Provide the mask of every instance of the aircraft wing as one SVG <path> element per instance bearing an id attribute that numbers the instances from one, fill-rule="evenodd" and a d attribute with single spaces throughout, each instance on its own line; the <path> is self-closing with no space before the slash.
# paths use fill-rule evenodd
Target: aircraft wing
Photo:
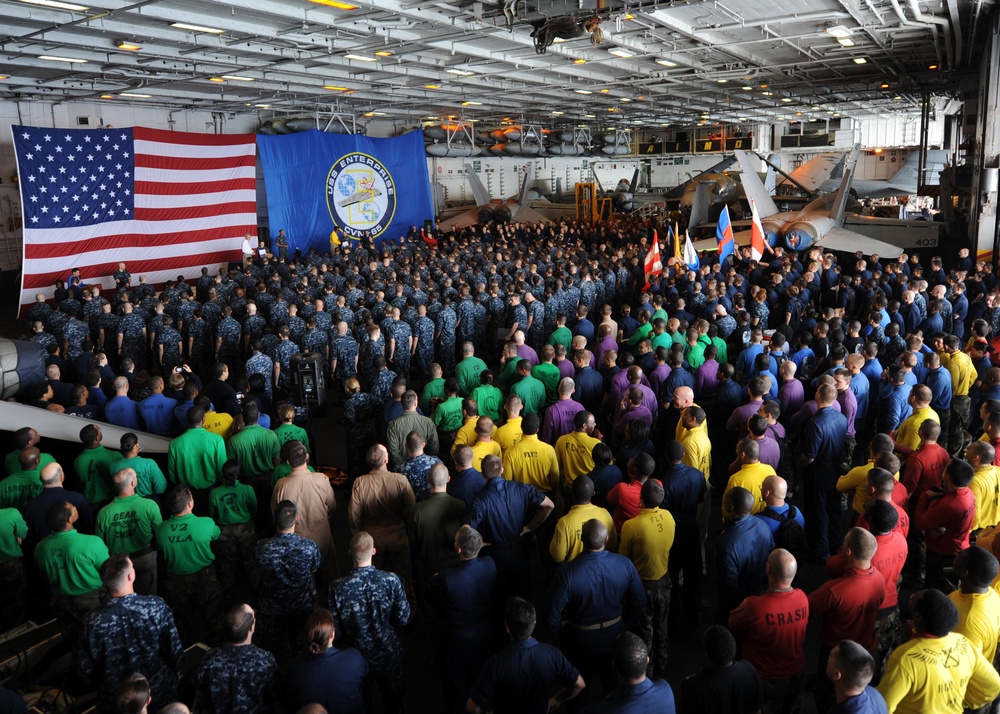
<path id="1" fill-rule="evenodd" d="M 717 250 L 718 246 L 716 238 L 710 238 L 691 242 L 693 246 L 698 252 Z M 734 240 L 736 247 L 740 247 L 750 245 L 752 231 L 747 230 L 743 231 L 734 231 Z"/>
<path id="2" fill-rule="evenodd" d="M 437 228 L 445 231 L 468 226 L 474 225 L 478 223 L 478 206 L 474 206 L 468 209 L 437 223 Z"/>
<path id="3" fill-rule="evenodd" d="M 715 174 L 722 173 L 730 168 L 736 161 L 735 157 L 728 156 L 721 161 L 697 175 L 692 179 L 679 184 L 678 186 L 663 194 L 663 197 L 669 199 L 679 199 L 683 197 L 688 185 L 693 181 L 697 181 L 703 174 Z"/>
<path id="4" fill-rule="evenodd" d="M 820 248 L 850 253 L 861 251 L 866 255 L 877 254 L 881 257 L 890 258 L 896 258 L 903 253 L 903 249 L 883 241 L 871 238 L 856 232 L 842 228 L 833 228 L 816 243 Z"/>
<path id="5" fill-rule="evenodd" d="M 490 197 L 488 192 L 474 172 L 471 164 L 465 164 L 466 174 L 476 201 L 477 205 L 482 205 L 490 203 Z"/>
<path id="6" fill-rule="evenodd" d="M 512 217 L 512 222 L 529 223 L 548 223 L 552 220 L 527 204 L 520 204 Z"/>

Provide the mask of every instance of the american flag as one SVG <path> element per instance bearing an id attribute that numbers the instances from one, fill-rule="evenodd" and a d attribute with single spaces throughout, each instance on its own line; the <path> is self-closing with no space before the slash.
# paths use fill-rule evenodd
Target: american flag
<path id="1" fill-rule="evenodd" d="M 13 126 L 13 132 L 25 226 L 20 305 L 31 304 L 39 291 L 51 297 L 56 279 L 66 278 L 72 268 L 79 267 L 85 283 L 114 287 L 112 277 L 119 262 L 125 262 L 135 282 L 141 273 L 154 285 L 179 276 L 198 276 L 203 265 L 215 267 L 240 259 L 243 234 L 256 234 L 256 197 L 255 136 L 251 134 L 197 134 L 145 128 L 61 129 Z"/>

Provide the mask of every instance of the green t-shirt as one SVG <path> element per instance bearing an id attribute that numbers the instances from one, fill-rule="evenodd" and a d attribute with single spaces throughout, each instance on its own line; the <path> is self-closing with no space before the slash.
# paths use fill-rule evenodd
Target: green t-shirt
<path id="1" fill-rule="evenodd" d="M 172 482 L 181 484 L 195 490 L 203 490 L 211 488 L 218 480 L 223 466 L 227 459 L 225 442 L 222 437 L 203 428 L 191 428 L 182 435 L 172 440 L 168 452 L 168 473 Z"/>
<path id="2" fill-rule="evenodd" d="M 544 387 L 545 393 L 545 406 L 549 406 L 555 403 L 558 398 L 558 386 L 562 376 L 558 367 L 553 364 L 544 362 L 532 368 L 531 372 L 531 376 L 540 381 Z"/>
<path id="3" fill-rule="evenodd" d="M 459 394 L 465 396 L 470 396 L 475 389 L 480 385 L 479 377 L 480 373 L 487 369 L 486 363 L 480 358 L 473 355 L 465 358 L 456 366 L 456 377 L 459 383 Z"/>
<path id="4" fill-rule="evenodd" d="M 447 399 L 438 405 L 432 417 L 435 424 L 441 432 L 453 432 L 458 430 L 463 424 L 462 408 L 462 399 L 456 396 Z"/>
<path id="5" fill-rule="evenodd" d="M 212 490 L 210 496 L 210 514 L 217 524 L 221 526 L 246 523 L 255 515 L 257 508 L 257 500 L 255 490 L 249 485 L 237 482 L 234 486 L 221 485 Z"/>
<path id="6" fill-rule="evenodd" d="M 211 548 L 211 543 L 219 538 L 221 530 L 212 519 L 189 514 L 184 516 L 174 516 L 163 522 L 157 527 L 156 534 L 157 542 L 166 562 L 168 573 L 175 575 L 190 575 L 212 564 L 215 558 Z"/>
<path id="7" fill-rule="evenodd" d="M 231 437 L 227 444 L 227 454 L 229 458 L 235 458 L 239 461 L 242 472 L 246 478 L 254 479 L 269 475 L 273 472 L 279 456 L 280 448 L 278 438 L 273 431 L 264 428 L 258 424 L 246 427 L 237 434 Z"/>
<path id="8" fill-rule="evenodd" d="M 546 397 L 545 388 L 542 382 L 528 374 L 513 386 L 511 392 L 521 398 L 523 406 L 522 416 L 537 413 L 544 406 Z"/>
<path id="9" fill-rule="evenodd" d="M 0 482 L 0 508 L 15 508 L 22 512 L 30 500 L 41 493 L 43 489 L 38 469 L 28 471 L 18 471 L 8 476 Z"/>
<path id="10" fill-rule="evenodd" d="M 564 346 L 568 353 L 571 349 L 573 336 L 571 330 L 565 325 L 554 330 L 550 335 L 547 341 L 548 346 L 549 345 L 555 346 L 560 344 Z"/>
<path id="11" fill-rule="evenodd" d="M 499 378 L 500 384 L 500 388 L 504 391 L 509 393 L 512 386 L 516 383 L 518 378 L 516 369 L 519 359 L 512 359 L 505 364 L 501 370 Z"/>
<path id="12" fill-rule="evenodd" d="M 627 342 L 630 345 L 634 346 L 639 344 L 644 339 L 650 336 L 652 332 L 652 325 L 648 322 L 640 325 Z"/>
<path id="13" fill-rule="evenodd" d="M 286 463 L 282 463 L 275 467 L 271 477 L 271 484 L 272 488 L 278 481 L 291 473 L 292 468 L 290 464 Z M 315 473 L 315 469 L 310 465 L 307 466 L 308 470 Z"/>
<path id="14" fill-rule="evenodd" d="M 5 457 L 5 470 L 8 475 L 20 471 L 20 466 L 19 457 L 21 452 L 15 449 Z M 38 469 L 39 471 L 47 465 L 55 462 L 55 458 L 51 455 L 46 453 L 40 453 L 40 459 Z"/>
<path id="15" fill-rule="evenodd" d="M 492 385 L 483 385 L 476 388 L 473 392 L 471 398 L 477 402 L 479 413 L 482 416 L 487 416 L 496 421 L 499 419 L 499 411 L 503 401 L 503 396 L 501 391 Z"/>
<path id="16" fill-rule="evenodd" d="M 728 362 L 728 346 L 725 340 L 719 337 L 711 338 L 712 343 L 717 349 L 718 353 L 717 360 L 720 364 Z"/>
<path id="17" fill-rule="evenodd" d="M 429 413 L 431 408 L 431 400 L 437 398 L 445 398 L 444 386 L 445 382 L 444 378 L 437 378 L 427 383 L 424 388 L 419 402 L 421 410 L 425 413 Z"/>
<path id="18" fill-rule="evenodd" d="M 151 544 L 156 527 L 162 522 L 159 506 L 152 500 L 135 494 L 125 497 L 117 497 L 101 509 L 97 515 L 95 531 L 113 554 L 134 553 Z"/>
<path id="19" fill-rule="evenodd" d="M 121 460 L 121 453 L 99 445 L 92 449 L 86 449 L 74 460 L 74 468 L 78 477 L 84 485 L 84 494 L 90 504 L 102 503 L 114 497 L 115 493 L 112 480 L 113 473 L 110 469 L 111 465 Z"/>
<path id="20" fill-rule="evenodd" d="M 282 424 L 273 430 L 279 441 L 279 445 L 282 446 L 289 441 L 295 440 L 300 442 L 305 446 L 307 453 L 311 453 L 308 434 L 306 430 L 294 424 Z"/>
<path id="21" fill-rule="evenodd" d="M 81 534 L 72 528 L 67 531 L 52 534 L 41 540 L 36 548 L 34 556 L 36 564 L 46 574 L 53 592 L 56 596 L 74 597 L 90 593 L 99 589 L 102 584 L 99 574 L 99 568 L 109 557 L 108 549 L 102 540 L 95 536 Z"/>
<path id="22" fill-rule="evenodd" d="M 125 468 L 132 468 L 137 474 L 136 494 L 143 498 L 152 494 L 161 494 L 166 491 L 167 483 L 163 473 L 158 464 L 154 460 L 137 456 L 132 458 L 120 459 L 110 465 L 110 471 L 112 475 Z"/>
<path id="23" fill-rule="evenodd" d="M 673 345 L 673 341 L 671 335 L 665 331 L 658 335 L 651 334 L 651 344 L 654 350 L 658 347 L 663 347 L 669 351 Z"/>
<path id="24" fill-rule="evenodd" d="M 0 564 L 22 557 L 23 553 L 19 540 L 23 540 L 27 534 L 27 526 L 20 512 L 14 508 L 2 508 L 0 512 Z"/>

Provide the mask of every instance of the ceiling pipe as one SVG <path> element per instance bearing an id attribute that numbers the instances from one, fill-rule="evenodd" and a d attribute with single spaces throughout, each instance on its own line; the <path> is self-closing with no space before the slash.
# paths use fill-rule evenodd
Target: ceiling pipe
<path id="1" fill-rule="evenodd" d="M 908 0 L 908 4 L 915 20 L 926 25 L 941 27 L 945 43 L 949 69 L 956 69 L 955 56 L 952 45 L 951 34 L 952 29 L 951 22 L 946 19 L 923 14 L 918 5 L 918 0 Z"/>
<path id="2" fill-rule="evenodd" d="M 958 6 L 958 0 L 947 0 L 947 5 L 955 42 L 954 49 L 954 60 L 956 65 L 961 64 L 963 53 L 963 35 L 961 23 L 961 19 Z"/>
<path id="3" fill-rule="evenodd" d="M 908 27 L 921 27 L 929 29 L 934 38 L 934 45 L 938 60 L 939 67 L 943 62 L 940 46 L 937 40 L 937 26 L 932 24 L 928 25 L 911 21 L 905 14 L 898 0 L 890 0 L 893 9 L 902 25 Z"/>

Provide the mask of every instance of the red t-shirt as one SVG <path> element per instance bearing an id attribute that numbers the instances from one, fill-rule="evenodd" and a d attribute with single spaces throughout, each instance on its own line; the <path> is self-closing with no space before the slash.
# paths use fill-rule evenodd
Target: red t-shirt
<path id="1" fill-rule="evenodd" d="M 640 496 L 643 483 L 636 481 L 616 484 L 609 493 L 607 499 L 612 509 L 613 522 L 616 530 L 620 534 L 624 522 L 638 515 L 641 508 Z"/>
<path id="2" fill-rule="evenodd" d="M 880 572 L 873 567 L 863 570 L 848 567 L 842 577 L 828 581 L 809 595 L 810 618 L 822 616 L 821 641 L 831 649 L 842 639 L 851 639 L 870 651 L 877 643 L 875 624 L 885 593 L 885 581 Z"/>
<path id="3" fill-rule="evenodd" d="M 736 637 L 742 637 L 743 658 L 753 666 L 763 680 L 777 680 L 786 679 L 805 669 L 804 645 L 809 619 L 809 600 L 803 591 L 794 588 L 787 592 L 766 592 L 762 595 L 747 597 L 729 616 L 729 628 Z"/>
<path id="4" fill-rule="evenodd" d="M 898 531 L 892 531 L 888 534 L 875 536 L 878 546 L 877 552 L 872 559 L 872 564 L 882 575 L 885 582 L 885 594 L 879 609 L 883 609 L 896 606 L 898 602 L 897 582 L 907 557 L 908 547 L 906 539 Z M 829 578 L 839 578 L 846 572 L 847 566 L 846 556 L 837 553 L 829 558 L 826 564 L 826 573 Z"/>
<path id="5" fill-rule="evenodd" d="M 924 444 L 907 458 L 902 480 L 910 494 L 921 494 L 928 489 L 941 487 L 942 483 L 941 477 L 951 458 L 947 450 L 938 444 Z"/>
<path id="6" fill-rule="evenodd" d="M 923 531 L 930 531 L 940 527 L 945 527 L 944 533 L 934 538 L 926 538 L 926 546 L 928 550 L 939 555 L 952 556 L 969 547 L 969 535 L 975 519 L 975 496 L 968 487 L 963 487 L 934 499 L 929 498 L 926 492 L 920 496 L 914 515 L 914 524 L 917 529 Z"/>
<path id="7" fill-rule="evenodd" d="M 891 504 L 897 512 L 898 518 L 897 525 L 893 528 L 893 532 L 901 534 L 905 540 L 907 538 L 910 526 L 910 518 L 905 508 L 899 505 L 894 499 Z M 855 524 L 858 527 L 870 530 L 866 519 L 864 515 L 860 515 Z M 895 497 L 895 491 L 893 496 Z"/>

